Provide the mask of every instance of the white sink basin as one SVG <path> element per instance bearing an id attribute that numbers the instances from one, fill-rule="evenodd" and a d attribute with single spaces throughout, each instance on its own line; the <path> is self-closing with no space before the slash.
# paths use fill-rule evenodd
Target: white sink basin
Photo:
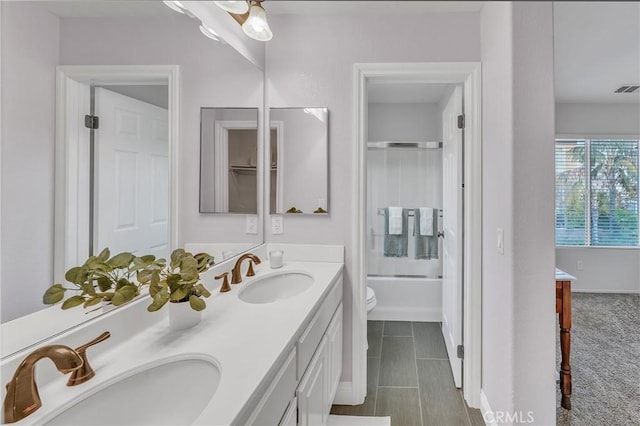
<path id="1" fill-rule="evenodd" d="M 116 379 L 99 388 L 50 420 L 43 423 L 50 425 L 184 425 L 192 424 L 208 404 L 215 392 L 220 381 L 220 369 L 210 360 L 191 357 L 187 359 L 174 359 L 149 366 L 141 371 L 137 370 Z"/>
<path id="2" fill-rule="evenodd" d="M 259 304 L 271 303 L 289 298 L 299 294 L 310 288 L 314 282 L 313 277 L 307 273 L 301 272 L 287 271 L 268 275 L 261 277 L 255 279 L 245 287 L 241 289 L 238 296 L 240 300 L 248 303 Z"/>

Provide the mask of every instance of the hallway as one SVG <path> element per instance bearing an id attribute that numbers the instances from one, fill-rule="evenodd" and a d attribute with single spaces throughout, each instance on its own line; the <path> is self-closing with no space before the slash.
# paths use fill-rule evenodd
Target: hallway
<path id="1" fill-rule="evenodd" d="M 439 323 L 398 321 L 368 321 L 367 395 L 364 403 L 358 406 L 343 406 L 333 405 L 331 414 L 367 416 L 391 416 L 391 426 L 437 426 L 484 425 L 480 411 L 467 407 L 459 390 L 455 388 Z"/>

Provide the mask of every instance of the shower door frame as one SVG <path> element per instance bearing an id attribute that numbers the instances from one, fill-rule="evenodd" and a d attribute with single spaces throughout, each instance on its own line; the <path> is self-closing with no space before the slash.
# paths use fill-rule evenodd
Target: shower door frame
<path id="1" fill-rule="evenodd" d="M 354 96 L 353 193 L 353 257 L 352 374 L 351 389 L 339 391 L 335 402 L 357 404 L 363 403 L 366 393 L 367 344 L 366 277 L 366 232 L 367 102 L 367 80 L 371 78 L 439 84 L 459 84 L 463 86 L 465 124 L 464 197 L 464 227 L 463 338 L 464 353 L 463 372 L 463 396 L 470 407 L 479 408 L 481 389 L 481 338 L 482 250 L 482 229 L 481 84 L 481 62 L 427 62 L 423 63 L 354 63 Z"/>

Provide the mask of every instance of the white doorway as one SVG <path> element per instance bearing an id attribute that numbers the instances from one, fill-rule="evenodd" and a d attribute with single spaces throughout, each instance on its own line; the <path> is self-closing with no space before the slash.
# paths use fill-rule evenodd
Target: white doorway
<path id="1" fill-rule="evenodd" d="M 56 168 L 55 183 L 56 199 L 65 200 L 55 206 L 54 257 L 54 280 L 61 280 L 66 270 L 85 261 L 95 245 L 91 243 L 92 234 L 91 169 L 90 134 L 86 127 L 91 126 L 90 99 L 90 86 L 167 86 L 168 97 L 165 118 L 156 123 L 156 139 L 162 139 L 159 133 L 165 134 L 164 149 L 157 155 L 166 159 L 158 158 L 155 165 L 150 165 L 150 171 L 155 167 L 158 180 L 153 188 L 149 189 L 150 193 L 164 191 L 166 198 L 151 201 L 154 212 L 145 232 L 155 227 L 163 229 L 165 237 L 161 241 L 153 237 L 147 238 L 149 247 L 144 247 L 145 251 L 152 251 L 154 247 L 166 254 L 178 245 L 179 181 L 178 113 L 179 101 L 179 66 L 164 66 L 59 66 L 57 70 L 56 91 Z M 117 242 L 104 240 L 106 244 L 115 244 L 112 248 L 114 252 Z M 126 247 L 126 251 L 135 251 L 136 247 Z M 114 180 L 114 173 L 109 179 Z"/>
<path id="2" fill-rule="evenodd" d="M 445 296 L 449 307 L 442 306 L 448 313 L 449 330 L 444 333 L 452 335 L 451 346 L 455 346 L 455 353 L 449 359 L 457 359 L 459 341 L 464 350 L 464 361 L 452 366 L 463 389 L 464 397 L 470 407 L 480 407 L 481 277 L 481 194 L 480 65 L 476 63 L 413 63 L 409 64 L 356 64 L 354 68 L 354 140 L 354 179 L 353 266 L 353 334 L 352 385 L 349 393 L 339 394 L 342 403 L 360 404 L 366 393 L 366 291 L 367 197 L 366 193 L 367 175 L 367 83 L 373 79 L 394 81 L 460 85 L 460 93 L 464 98 L 463 112 L 465 128 L 466 152 L 463 159 L 461 150 L 451 153 L 463 166 L 456 169 L 460 174 L 448 184 L 455 186 L 464 184 L 465 191 L 455 198 L 461 211 L 455 215 L 456 221 L 448 225 L 453 241 L 461 241 L 461 230 L 465 229 L 464 244 L 449 250 L 460 274 L 454 274 L 453 279 L 461 284 L 460 290 Z M 461 95 L 460 102 L 451 108 L 463 108 Z"/>

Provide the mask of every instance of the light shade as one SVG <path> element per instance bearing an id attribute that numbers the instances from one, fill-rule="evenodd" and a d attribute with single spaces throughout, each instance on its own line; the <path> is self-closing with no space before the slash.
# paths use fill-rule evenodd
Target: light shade
<path id="1" fill-rule="evenodd" d="M 179 1 L 174 1 L 164 0 L 164 4 L 170 8 L 175 11 L 183 14 L 185 13 L 185 9 L 181 2 Z"/>
<path id="2" fill-rule="evenodd" d="M 237 14 L 242 14 L 246 13 L 249 9 L 248 1 L 243 0 L 238 1 L 214 1 L 215 4 L 222 9 L 230 13 Z"/>
<path id="3" fill-rule="evenodd" d="M 265 10 L 262 7 L 259 2 L 252 1 L 249 11 L 249 15 L 245 22 L 242 25 L 243 32 L 251 38 L 260 41 L 267 41 L 272 39 L 273 35 L 267 22 Z"/>
<path id="4" fill-rule="evenodd" d="M 200 30 L 202 34 L 209 38 L 213 40 L 222 42 L 222 40 L 219 34 L 209 27 L 203 23 L 200 26 Z"/>

